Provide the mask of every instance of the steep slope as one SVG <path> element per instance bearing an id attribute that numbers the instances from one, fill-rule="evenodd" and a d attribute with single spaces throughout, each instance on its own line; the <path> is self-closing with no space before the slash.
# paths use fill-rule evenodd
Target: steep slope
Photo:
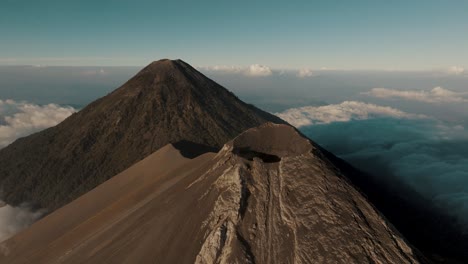
<path id="1" fill-rule="evenodd" d="M 246 129 L 259 125 L 267 121 L 282 123 L 280 119 L 243 102 L 227 90 L 206 77 L 181 60 L 162 60 L 151 63 L 121 87 L 110 94 L 92 103 L 57 126 L 18 140 L 0 151 L 0 184 L 2 188 L 1 199 L 14 206 L 23 202 L 32 202 L 39 207 L 53 210 L 62 206 L 167 144 L 184 140 L 215 147 L 219 147 Z"/>
<path id="2" fill-rule="evenodd" d="M 170 144 L 69 204 L 39 221 L 28 229 L 0 245 L 0 263 L 216 263 L 419 263 L 417 254 L 394 229 L 348 181 L 344 172 L 334 165 L 318 147 L 289 126 L 268 123 L 245 132 L 224 146 L 217 154 L 207 153 L 190 160 L 184 157 Z"/>

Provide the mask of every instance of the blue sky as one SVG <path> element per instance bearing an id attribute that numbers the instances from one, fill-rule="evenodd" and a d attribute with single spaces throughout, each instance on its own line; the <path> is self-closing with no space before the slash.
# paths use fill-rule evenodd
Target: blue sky
<path id="1" fill-rule="evenodd" d="M 129 65 L 142 66 L 153 60 L 165 57 L 183 59 L 192 64 L 201 66 L 224 65 L 248 65 L 257 63 L 276 68 L 296 69 L 324 67 L 346 69 L 423 70 L 447 68 L 452 66 L 467 67 L 468 27 L 468 1 L 363 1 L 216 1 L 125 1 L 119 0 L 83 1 L 55 0 L 31 1 L 3 0 L 0 10 L 0 65 L 25 64 L 66 65 Z"/>

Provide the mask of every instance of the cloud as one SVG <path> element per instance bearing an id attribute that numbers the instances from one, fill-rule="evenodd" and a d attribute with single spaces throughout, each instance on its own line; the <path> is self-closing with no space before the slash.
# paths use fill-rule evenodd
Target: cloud
<path id="1" fill-rule="evenodd" d="M 465 151 L 468 147 L 468 134 L 463 125 L 452 123 L 447 123 L 433 119 L 406 120 L 387 118 L 378 118 L 366 120 L 352 120 L 348 122 L 339 122 L 327 124 L 306 126 L 301 128 L 302 132 L 327 149 L 361 169 L 389 182 L 402 182 L 430 201 L 441 210 L 454 216 L 468 228 L 468 155 Z"/>
<path id="2" fill-rule="evenodd" d="M 248 70 L 247 74 L 251 76 L 268 76 L 272 75 L 272 70 L 267 66 L 262 65 L 258 64 L 252 64 L 248 69 Z"/>
<path id="3" fill-rule="evenodd" d="M 58 124 L 67 117 L 77 111 L 73 108 L 69 107 L 64 107 L 54 104 L 42 105 L 37 105 L 24 102 L 19 102 L 12 100 L 0 100 L 0 148 L 4 147 L 12 142 L 16 139 Z M 33 223 L 41 217 L 46 212 L 43 210 L 34 210 L 26 205 L 15 207 L 8 205 L 0 201 L 0 242 L 7 239 Z M 0 246 L 0 251 L 5 251 L 6 249 Z"/>
<path id="4" fill-rule="evenodd" d="M 41 210 L 33 211 L 29 206 L 23 205 L 18 207 L 14 207 L 4 203 L 5 202 L 0 201 L 0 242 L 4 241 L 15 234 L 29 226 L 43 216 L 46 210 Z"/>
<path id="5" fill-rule="evenodd" d="M 466 72 L 464 68 L 462 67 L 457 66 L 453 66 L 451 67 L 447 70 L 448 74 L 455 75 L 461 75 L 465 73 Z"/>
<path id="6" fill-rule="evenodd" d="M 102 69 L 96 70 L 86 70 L 81 72 L 80 74 L 83 76 L 103 76 L 108 75 L 108 72 L 105 70 L 101 68 Z"/>
<path id="7" fill-rule="evenodd" d="M 304 69 L 300 69 L 298 73 L 297 72 L 297 77 L 303 78 L 315 76 L 315 74 L 311 69 L 305 68 Z"/>
<path id="8" fill-rule="evenodd" d="M 0 148 L 4 147 L 12 142 L 16 139 L 58 124 L 59 123 L 76 111 L 76 109 L 69 107 L 64 107 L 54 104 L 42 105 L 37 105 L 24 102 L 19 102 L 12 100 L 0 100 Z"/>
<path id="9" fill-rule="evenodd" d="M 436 87 L 429 91 L 419 90 L 398 90 L 383 88 L 374 88 L 367 92 L 362 94 L 378 98 L 390 98 L 402 99 L 412 101 L 416 101 L 430 103 L 453 103 L 468 102 L 468 99 L 465 98 L 466 93 L 460 93 L 456 92 L 440 87 Z"/>
<path id="10" fill-rule="evenodd" d="M 36 65 L 30 65 L 30 67 L 38 69 L 41 68 L 46 68 L 49 66 L 45 65 L 38 64 Z M 26 67 L 28 67 L 27 65 Z"/>
<path id="11" fill-rule="evenodd" d="M 245 69 L 241 68 L 243 67 L 235 66 L 217 65 L 216 66 L 208 67 L 202 67 L 202 69 L 206 69 L 206 70 L 222 72 L 231 73 L 240 73 L 244 71 Z"/>
<path id="12" fill-rule="evenodd" d="M 253 64 L 247 67 L 233 66 L 229 66 L 221 65 L 206 67 L 198 67 L 203 70 L 214 71 L 225 73 L 244 74 L 242 75 L 258 77 L 266 76 L 270 76 L 274 73 L 273 72 L 271 68 L 267 66 L 258 64 Z"/>
<path id="13" fill-rule="evenodd" d="M 281 113 L 277 113 L 278 116 L 293 125 L 299 127 L 317 124 L 327 124 L 335 122 L 346 122 L 352 120 L 362 120 L 380 117 L 389 117 L 401 119 L 412 119 L 427 118 L 426 116 L 407 113 L 391 107 L 383 106 L 355 101 L 346 101 L 339 104 L 334 104 L 323 106 L 309 106 L 289 109 Z"/>

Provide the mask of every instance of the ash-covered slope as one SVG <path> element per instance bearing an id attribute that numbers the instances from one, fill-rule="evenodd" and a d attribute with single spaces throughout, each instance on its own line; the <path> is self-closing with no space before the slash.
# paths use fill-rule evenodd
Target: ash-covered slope
<path id="1" fill-rule="evenodd" d="M 346 173 L 327 159 L 320 149 L 290 126 L 269 123 L 245 132 L 223 147 L 220 152 L 201 155 L 191 160 L 184 157 L 170 144 L 69 204 L 39 221 L 25 231 L 0 245 L 0 263 L 216 263 L 419 263 L 417 254 L 367 200 L 347 180 Z"/>
<path id="2" fill-rule="evenodd" d="M 37 206 L 52 210 L 64 205 L 167 144 L 184 140 L 215 147 L 220 147 L 246 129 L 257 126 L 267 121 L 285 123 L 280 119 L 243 102 L 230 92 L 205 76 L 181 60 L 162 60 L 151 63 L 121 87 L 110 94 L 92 103 L 57 126 L 18 140 L 9 146 L 0 150 L 0 185 L 2 189 L 2 199 L 10 204 L 15 205 L 25 202 L 34 202 Z"/>

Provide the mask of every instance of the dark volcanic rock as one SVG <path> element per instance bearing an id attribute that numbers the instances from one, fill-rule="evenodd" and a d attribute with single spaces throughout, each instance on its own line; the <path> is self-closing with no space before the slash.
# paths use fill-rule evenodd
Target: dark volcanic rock
<path id="1" fill-rule="evenodd" d="M 23 202 L 32 202 L 38 206 L 52 210 L 64 205 L 167 144 L 184 140 L 212 147 L 219 147 L 246 129 L 259 125 L 267 121 L 285 123 L 280 119 L 243 102 L 230 92 L 205 76 L 181 60 L 162 60 L 151 63 L 121 87 L 108 95 L 92 103 L 57 126 L 18 140 L 0 151 L 0 185 L 3 189 L 2 199 L 13 206 Z"/>

